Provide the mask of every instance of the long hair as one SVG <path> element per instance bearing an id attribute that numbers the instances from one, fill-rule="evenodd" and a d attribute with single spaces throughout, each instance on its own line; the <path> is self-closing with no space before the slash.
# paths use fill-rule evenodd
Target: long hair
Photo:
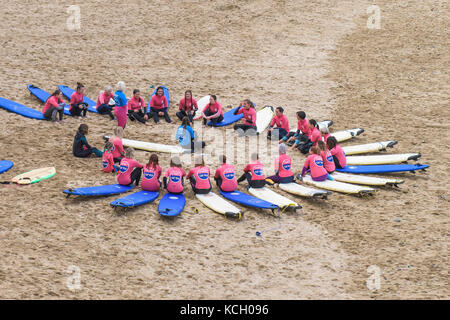
<path id="1" fill-rule="evenodd" d="M 56 96 L 57 96 L 62 92 L 58 89 L 56 90 L 47 98 L 46 103 L 51 97 Z"/>
<path id="2" fill-rule="evenodd" d="M 125 151 L 125 157 L 131 159 L 133 159 L 135 155 L 135 151 L 132 147 L 128 147 Z"/>
<path id="3" fill-rule="evenodd" d="M 88 125 L 86 124 L 80 124 L 80 125 L 78 129 L 79 132 L 84 135 L 87 134 L 88 130 Z"/>
<path id="4" fill-rule="evenodd" d="M 327 145 L 329 150 L 331 150 L 336 147 L 337 143 L 337 141 L 335 137 L 334 136 L 330 136 L 330 138 L 329 136 L 326 143 Z"/>
<path id="5" fill-rule="evenodd" d="M 313 124 L 313 127 L 317 127 L 317 121 L 313 119 L 310 119 L 309 122 L 312 126 Z"/>
<path id="6" fill-rule="evenodd" d="M 320 139 L 317 143 L 317 145 L 321 151 L 322 151 L 326 152 L 327 150 L 326 151 L 326 146 L 324 142 L 321 140 Z"/>
<path id="7" fill-rule="evenodd" d="M 314 146 L 310 148 L 311 152 L 315 154 L 320 155 L 320 150 L 318 146 Z"/>
<path id="8" fill-rule="evenodd" d="M 149 161 L 146 166 L 149 170 L 151 168 L 156 169 L 157 165 L 159 164 L 159 160 L 157 154 L 151 154 L 150 159 L 149 157 Z"/>
<path id="9" fill-rule="evenodd" d="M 116 137 L 123 138 L 124 129 L 121 127 L 116 127 L 114 130 L 114 134 Z"/>
<path id="10" fill-rule="evenodd" d="M 186 110 L 186 94 L 189 93 L 190 93 L 190 97 L 191 95 L 190 100 L 191 104 L 191 108 L 193 108 L 193 100 L 192 91 L 190 90 L 186 90 L 185 93 L 185 97 L 184 106 Z"/>
<path id="11" fill-rule="evenodd" d="M 77 81 L 77 85 L 76 89 L 77 91 L 85 87 L 82 83 L 78 82 Z"/>

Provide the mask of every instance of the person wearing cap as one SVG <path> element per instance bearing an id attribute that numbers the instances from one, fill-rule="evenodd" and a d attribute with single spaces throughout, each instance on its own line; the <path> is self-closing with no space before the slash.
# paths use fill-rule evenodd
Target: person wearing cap
<path id="1" fill-rule="evenodd" d="M 275 111 L 275 115 L 273 117 L 268 131 L 267 138 L 270 140 L 279 140 L 281 139 L 289 133 L 289 121 L 286 115 L 284 115 L 284 109 L 281 107 L 277 107 Z M 277 127 L 275 129 L 274 127 L 275 123 Z"/>
<path id="2" fill-rule="evenodd" d="M 276 183 L 290 183 L 294 181 L 294 174 L 291 169 L 292 160 L 290 156 L 286 154 L 287 147 L 283 142 L 279 146 L 279 156 L 275 158 L 275 164 L 274 162 L 275 171 L 275 175 L 268 177 L 265 181 Z"/>
<path id="3" fill-rule="evenodd" d="M 112 87 L 109 85 L 107 85 L 104 91 L 101 91 L 98 97 L 96 107 L 98 113 L 103 115 L 106 114 L 112 119 L 110 120 L 115 120 L 115 118 L 112 112 L 115 104 L 114 97 L 114 95 L 112 91 Z"/>

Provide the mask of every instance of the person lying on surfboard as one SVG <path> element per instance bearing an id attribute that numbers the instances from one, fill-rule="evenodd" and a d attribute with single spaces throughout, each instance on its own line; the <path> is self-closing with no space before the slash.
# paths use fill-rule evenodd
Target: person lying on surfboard
<path id="1" fill-rule="evenodd" d="M 335 165 L 337 169 L 343 169 L 346 165 L 346 156 L 344 150 L 339 146 L 335 137 L 332 136 L 328 138 L 326 143 L 328 148 L 330 152 L 333 157 Z"/>
<path id="2" fill-rule="evenodd" d="M 323 163 L 324 167 L 329 174 L 333 173 L 336 169 L 333 157 L 331 153 L 326 145 L 324 141 L 318 141 L 318 146 L 320 150 L 320 154 L 323 161 Z"/>
<path id="3" fill-rule="evenodd" d="M 205 165 L 203 156 L 198 156 L 195 160 L 195 167 L 190 170 L 185 178 L 189 179 L 193 190 L 195 194 L 208 194 L 212 188 L 209 177 L 210 177 L 210 168 Z"/>
<path id="4" fill-rule="evenodd" d="M 322 159 L 320 155 L 320 150 L 318 146 L 314 146 L 310 148 L 309 155 L 306 160 L 304 166 L 302 170 L 301 177 L 304 177 L 309 172 L 313 181 L 324 181 L 328 179 L 330 180 L 334 180 L 328 173 L 324 167 Z"/>
<path id="5" fill-rule="evenodd" d="M 191 90 L 187 90 L 186 89 L 184 98 L 181 99 L 179 103 L 179 110 L 176 114 L 177 117 L 182 121 L 184 117 L 188 117 L 189 121 L 192 122 L 198 109 L 197 101 L 193 98 Z"/>
<path id="6" fill-rule="evenodd" d="M 309 122 L 307 118 L 306 120 L 306 114 L 304 111 L 300 111 L 296 113 L 297 119 L 297 131 L 295 132 L 290 132 L 279 141 L 279 143 L 281 143 L 285 142 L 289 144 L 292 140 L 295 143 L 291 146 L 290 150 L 294 150 L 300 143 L 301 141 L 300 137 L 303 136 L 306 138 L 308 137 L 310 129 L 309 128 Z"/>
<path id="7" fill-rule="evenodd" d="M 171 123 L 171 120 L 168 114 L 168 102 L 166 96 L 164 95 L 164 91 L 163 87 L 159 86 L 156 90 L 156 94 L 151 97 L 150 104 L 150 108 L 149 117 L 153 117 L 155 124 L 159 122 L 159 117 L 160 117 L 164 116 L 165 120 L 167 123 Z"/>
<path id="8" fill-rule="evenodd" d="M 102 170 L 107 173 L 115 172 L 117 173 L 119 169 L 119 167 L 114 164 L 114 158 L 112 152 L 113 148 L 114 150 L 114 145 L 110 142 L 109 141 L 105 143 L 104 151 L 102 157 Z"/>
<path id="9" fill-rule="evenodd" d="M 119 171 L 117 178 L 117 182 L 122 185 L 126 185 L 127 186 L 135 183 L 135 186 L 138 186 L 141 178 L 143 165 L 134 159 L 135 155 L 135 151 L 132 147 L 128 147 L 125 152 L 125 157 L 121 159 Z"/>
<path id="10" fill-rule="evenodd" d="M 202 112 L 203 123 L 203 127 L 206 127 L 208 121 L 211 121 L 213 126 L 217 125 L 217 123 L 222 122 L 224 118 L 223 119 L 224 114 L 222 109 L 222 105 L 218 102 L 217 101 L 217 97 L 214 95 L 210 95 L 210 103 L 206 105 Z"/>
<path id="11" fill-rule="evenodd" d="M 184 178 L 186 175 L 185 171 L 181 167 L 181 162 L 179 156 L 175 156 L 171 158 L 170 169 L 169 167 L 165 172 L 163 180 L 164 187 L 168 192 L 176 194 L 184 192 Z"/>
<path id="12" fill-rule="evenodd" d="M 259 157 L 257 153 L 252 153 L 251 158 L 252 162 L 247 165 L 244 169 L 244 174 L 236 181 L 239 183 L 247 179 L 250 187 L 255 188 L 260 188 L 264 187 L 266 183 L 264 173 L 264 165 L 259 161 Z"/>
<path id="13" fill-rule="evenodd" d="M 276 183 L 280 184 L 281 183 L 290 183 L 294 181 L 294 174 L 291 169 L 292 165 L 291 166 L 292 161 L 290 156 L 286 154 L 286 149 L 287 149 L 286 145 L 283 143 L 279 145 L 279 156 L 275 158 L 275 175 L 269 177 L 265 180 L 269 180 L 268 182 Z"/>
<path id="14" fill-rule="evenodd" d="M 133 92 L 133 97 L 130 97 L 132 98 L 128 100 L 128 116 L 131 121 L 135 121 L 136 120 L 148 126 L 151 125 L 146 121 L 148 120 L 148 116 L 145 112 L 145 108 L 146 108 L 144 101 L 140 94 L 140 90 L 138 89 L 134 89 Z"/>
<path id="15" fill-rule="evenodd" d="M 64 106 L 63 95 L 61 91 L 57 90 L 52 93 L 52 94 L 46 101 L 42 111 L 43 115 L 45 119 L 50 120 L 54 122 L 58 122 L 57 117 L 58 113 L 59 115 L 59 121 L 64 122 L 63 118 L 64 110 Z"/>
<path id="16" fill-rule="evenodd" d="M 251 135 L 255 135 L 257 131 L 256 122 L 257 117 L 257 113 L 252 102 L 248 98 L 240 103 L 240 108 L 236 109 L 233 115 L 243 114 L 243 123 L 237 124 L 234 125 L 234 129 L 238 132 L 239 136 L 244 136 L 247 132 L 253 134 Z"/>
<path id="17" fill-rule="evenodd" d="M 277 107 L 275 110 L 275 114 L 272 119 L 268 130 L 267 137 L 270 140 L 279 140 L 285 136 L 289 133 L 289 122 L 288 118 L 284 113 L 284 109 L 281 107 Z M 274 128 L 274 126 L 275 125 L 278 127 Z"/>
<path id="18" fill-rule="evenodd" d="M 115 120 L 115 118 L 112 112 L 113 108 L 115 104 L 114 99 L 114 95 L 112 92 L 112 87 L 109 85 L 107 85 L 104 91 L 101 91 L 98 97 L 96 107 L 98 113 L 103 115 L 106 114 L 112 119 L 110 120 Z"/>
<path id="19" fill-rule="evenodd" d="M 215 172 L 214 178 L 219 189 L 225 192 L 231 192 L 237 190 L 237 182 L 235 174 L 235 169 L 233 165 L 227 164 L 227 159 L 225 155 L 219 156 L 219 161 L 223 163 Z"/>
<path id="20" fill-rule="evenodd" d="M 72 116 L 79 116 L 86 117 L 86 115 L 88 108 L 88 104 L 83 101 L 84 97 L 85 87 L 84 85 L 78 82 L 77 83 L 76 91 L 72 93 L 70 100 L 70 104 L 69 111 L 70 112 Z"/>
<path id="21" fill-rule="evenodd" d="M 120 162 L 125 155 L 125 152 L 123 146 L 122 140 L 124 132 L 123 128 L 121 127 L 116 127 L 114 130 L 114 135 L 108 139 L 113 144 L 114 148 L 113 147 L 112 153 L 114 158 L 114 162 L 116 163 L 120 163 Z"/>
<path id="22" fill-rule="evenodd" d="M 119 81 L 116 86 L 117 89 L 114 95 L 115 104 L 114 111 L 116 118 L 117 118 L 118 126 L 123 128 L 124 129 L 125 129 L 127 121 L 127 104 L 128 102 L 126 97 L 124 93 L 125 88 L 126 90 L 126 86 L 123 81 Z"/>
<path id="23" fill-rule="evenodd" d="M 159 191 L 161 184 L 159 179 L 160 179 L 162 172 L 162 168 L 158 164 L 159 160 L 157 154 L 151 154 L 149 161 L 143 168 L 143 174 L 141 186 L 142 190 L 156 192 L 154 191 Z"/>
<path id="24" fill-rule="evenodd" d="M 187 116 L 182 119 L 182 123 L 177 130 L 176 134 L 175 139 L 178 140 L 182 148 L 191 151 L 191 153 L 200 152 L 206 146 L 205 142 L 201 141 L 196 141 L 196 136 L 194 131 L 190 125 L 190 121 Z"/>
<path id="25" fill-rule="evenodd" d="M 73 156 L 83 158 L 88 157 L 92 154 L 94 154 L 98 157 L 102 157 L 103 154 L 104 153 L 96 148 L 90 146 L 85 136 L 88 134 L 88 125 L 84 124 L 81 124 L 78 129 L 75 136 L 73 144 Z"/>

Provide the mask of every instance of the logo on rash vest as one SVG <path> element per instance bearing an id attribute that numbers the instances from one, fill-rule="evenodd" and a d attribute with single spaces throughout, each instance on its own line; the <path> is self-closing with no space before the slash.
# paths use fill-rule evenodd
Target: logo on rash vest
<path id="1" fill-rule="evenodd" d="M 177 175 L 170 175 L 170 181 L 174 183 L 176 183 L 180 182 L 181 178 L 181 176 Z"/>
<path id="2" fill-rule="evenodd" d="M 205 172 L 205 170 L 203 170 L 204 172 L 199 172 L 197 173 L 198 177 L 202 180 L 207 180 L 209 177 L 209 175 L 207 171 Z"/>
<path id="3" fill-rule="evenodd" d="M 258 167 L 255 167 L 255 169 L 253 169 L 254 174 L 258 176 L 262 176 L 263 174 L 263 167 L 262 169 L 259 165 Z"/>
<path id="4" fill-rule="evenodd" d="M 235 175 L 234 170 L 230 169 L 226 169 L 224 172 L 224 177 L 228 180 L 230 180 L 234 179 Z"/>
<path id="5" fill-rule="evenodd" d="M 129 168 L 128 163 L 124 163 L 123 165 L 120 165 L 120 172 L 123 173 L 127 172 L 127 171 Z"/>
<path id="6" fill-rule="evenodd" d="M 314 160 L 315 164 L 320 167 L 324 166 L 323 165 L 323 161 L 321 160 Z"/>
<path id="7" fill-rule="evenodd" d="M 155 173 L 153 172 L 145 172 L 144 175 L 145 179 L 150 180 L 155 176 Z"/>
<path id="8" fill-rule="evenodd" d="M 325 159 L 327 159 L 327 161 L 331 163 L 332 161 L 333 163 L 333 157 L 331 156 L 329 156 Z"/>
<path id="9" fill-rule="evenodd" d="M 108 162 L 107 161 L 103 161 L 103 168 L 107 168 L 108 166 Z"/>
<path id="10" fill-rule="evenodd" d="M 291 164 L 290 160 L 287 159 L 283 161 L 282 165 L 283 169 L 288 170 L 292 169 L 291 168 Z"/>

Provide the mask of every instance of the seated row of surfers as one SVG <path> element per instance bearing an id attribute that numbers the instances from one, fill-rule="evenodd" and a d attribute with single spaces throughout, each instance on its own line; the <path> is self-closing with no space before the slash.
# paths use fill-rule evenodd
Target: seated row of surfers
<path id="1" fill-rule="evenodd" d="M 211 169 L 204 163 L 204 159 L 201 155 L 195 158 L 195 167 L 189 170 L 187 174 L 181 165 L 180 157 L 175 156 L 171 158 L 170 167 L 162 174 L 157 154 L 151 154 L 148 163 L 144 165 L 135 160 L 135 152 L 133 148 L 127 148 L 118 165 L 115 165 L 115 159 L 111 150 L 114 144 L 108 141 L 102 161 L 102 170 L 108 173 L 117 172 L 117 182 L 122 185 L 140 184 L 142 189 L 148 191 L 159 191 L 161 187 L 172 193 L 182 193 L 184 189 L 184 178 L 188 179 L 194 192 L 198 194 L 207 194 L 213 189 L 210 181 Z M 236 178 L 235 166 L 227 163 L 226 155 L 219 156 L 219 160 L 222 164 L 215 172 L 214 179 L 219 189 L 225 192 L 231 192 L 237 189 L 238 184 L 246 180 L 251 188 L 263 188 L 266 184 L 283 183 L 290 183 L 295 181 L 291 158 L 286 152 L 287 148 L 283 142 L 279 147 L 279 154 L 274 161 L 275 175 L 266 178 L 264 171 L 264 166 L 260 161 L 257 153 L 252 154 L 250 163 L 245 167 L 241 176 Z M 301 177 L 309 173 L 314 181 L 334 180 L 330 174 L 334 172 L 337 167 L 345 166 L 345 155 L 332 156 L 328 148 L 337 142 L 331 136 L 326 143 L 319 141 L 318 145 L 311 148 L 302 170 Z M 160 180 L 162 176 L 162 185 Z"/>

